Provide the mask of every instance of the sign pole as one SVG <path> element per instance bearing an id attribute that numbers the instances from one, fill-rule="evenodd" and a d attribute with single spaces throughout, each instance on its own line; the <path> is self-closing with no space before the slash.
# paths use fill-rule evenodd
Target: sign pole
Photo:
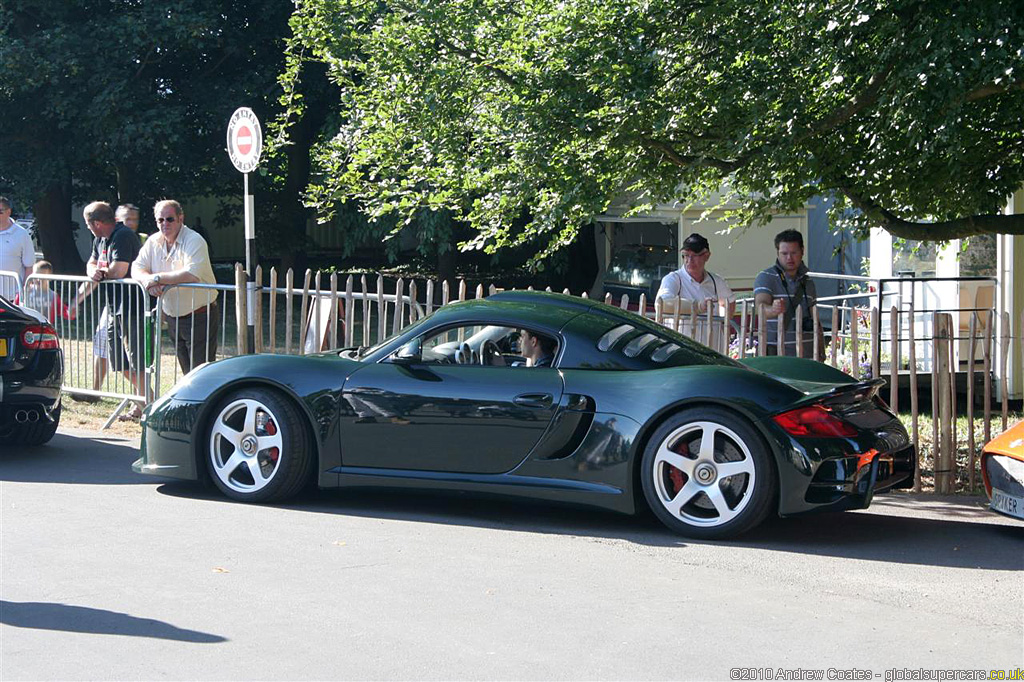
<path id="1" fill-rule="evenodd" d="M 258 259 L 255 244 L 254 215 L 254 197 L 249 193 L 248 173 L 243 173 L 244 195 L 244 214 L 246 253 L 247 292 L 247 317 L 248 335 L 246 353 L 253 353 L 255 340 L 255 306 L 259 304 L 258 287 L 261 283 L 255 282 L 255 275 Z"/>
<path id="2" fill-rule="evenodd" d="M 251 109 L 242 106 L 231 115 L 227 132 L 227 149 L 230 160 L 236 169 L 243 174 L 243 199 L 247 292 L 247 316 L 248 338 L 246 352 L 254 353 L 255 335 L 256 306 L 261 304 L 259 295 L 261 283 L 255 281 L 258 257 L 255 244 L 254 213 L 254 197 L 249 193 L 248 174 L 257 167 L 262 149 L 263 140 L 261 127 L 258 119 Z"/>

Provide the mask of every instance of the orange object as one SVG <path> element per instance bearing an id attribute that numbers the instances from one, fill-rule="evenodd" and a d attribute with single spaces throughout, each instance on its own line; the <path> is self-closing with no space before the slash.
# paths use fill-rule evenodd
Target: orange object
<path id="1" fill-rule="evenodd" d="M 866 466 L 870 465 L 874 457 L 878 455 L 878 450 L 874 449 L 871 449 L 866 452 L 860 455 L 858 459 L 857 469 L 859 470 Z"/>
<path id="2" fill-rule="evenodd" d="M 982 452 L 981 465 L 983 481 L 990 500 L 990 508 L 994 511 L 1015 518 L 1024 520 L 1024 421 L 1021 421 L 986 444 Z"/>

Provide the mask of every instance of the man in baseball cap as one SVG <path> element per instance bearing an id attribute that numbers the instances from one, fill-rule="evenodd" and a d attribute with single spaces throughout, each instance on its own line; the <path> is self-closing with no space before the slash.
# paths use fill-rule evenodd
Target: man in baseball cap
<path id="1" fill-rule="evenodd" d="M 708 240 L 702 235 L 694 232 L 684 240 L 681 250 L 683 261 L 683 268 L 669 274 L 662 280 L 657 296 L 663 303 L 663 310 L 669 313 L 689 314 L 694 308 L 700 314 L 706 313 L 709 305 L 720 305 L 726 316 L 731 319 L 735 309 L 735 295 L 723 278 L 707 270 L 706 265 L 710 258 L 711 252 Z M 679 310 L 675 311 L 677 299 Z"/>

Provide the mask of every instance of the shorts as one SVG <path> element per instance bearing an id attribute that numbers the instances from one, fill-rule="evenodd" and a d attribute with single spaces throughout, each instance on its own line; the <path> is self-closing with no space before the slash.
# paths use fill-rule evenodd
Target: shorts
<path id="1" fill-rule="evenodd" d="M 141 322 L 137 324 L 126 323 L 125 317 L 120 314 L 110 314 L 106 332 L 106 338 L 108 346 L 108 359 L 111 370 L 118 371 L 139 370 L 142 366 L 141 358 L 145 337 Z"/>
<path id="2" fill-rule="evenodd" d="M 97 325 L 93 339 L 93 352 L 94 356 L 105 359 L 108 358 L 107 327 L 109 326 L 110 316 L 108 310 L 104 308 Z"/>

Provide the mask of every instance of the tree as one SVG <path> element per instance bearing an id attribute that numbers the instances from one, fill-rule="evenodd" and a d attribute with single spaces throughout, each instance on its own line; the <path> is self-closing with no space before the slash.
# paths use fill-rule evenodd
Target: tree
<path id="1" fill-rule="evenodd" d="M 675 197 L 702 198 L 726 186 L 743 205 L 738 217 L 751 224 L 769 220 L 772 211 L 795 209 L 815 194 L 835 194 L 834 216 L 852 215 L 859 229 L 878 224 L 900 238 L 941 240 L 993 232 L 1024 234 L 1024 216 L 1000 216 L 1006 197 L 1024 183 L 1024 4 L 1011 0 L 968 3 L 957 0 L 718 0 L 377 0 L 300 0 L 294 20 L 292 50 L 324 62 L 340 90 L 338 131 L 316 153 L 322 179 L 311 188 L 310 199 L 322 209 L 342 199 L 360 201 L 372 217 L 396 214 L 409 221 L 420 210 L 447 210 L 477 230 L 465 247 L 492 250 L 543 236 L 547 243 L 537 260 L 573 241 L 576 232 L 626 190 L 652 201 Z"/>
<path id="2" fill-rule="evenodd" d="M 283 41 L 292 7 L 276 0 L 65 0 L 11 0 L 0 15 L 0 108 L 5 112 L 0 122 L 0 185 L 6 185 L 22 205 L 34 206 L 42 249 L 60 273 L 81 270 L 82 263 L 74 247 L 69 220 L 73 201 L 82 202 L 98 198 L 142 204 L 167 196 L 181 198 L 238 193 L 241 184 L 224 151 L 226 122 L 234 108 L 246 104 L 268 119 L 279 91 L 275 80 L 283 65 Z M 297 192 L 291 200 L 300 206 Z"/>

